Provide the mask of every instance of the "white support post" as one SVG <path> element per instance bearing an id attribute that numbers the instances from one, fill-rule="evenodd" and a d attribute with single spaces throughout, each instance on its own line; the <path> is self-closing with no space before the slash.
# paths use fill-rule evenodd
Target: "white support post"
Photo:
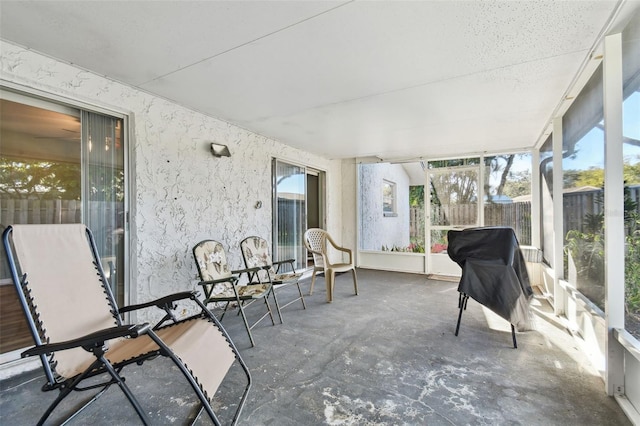
<path id="1" fill-rule="evenodd" d="M 478 220 L 475 226 L 485 226 L 484 209 L 485 204 L 484 200 L 486 195 L 485 192 L 485 156 L 481 154 L 480 158 L 480 162 L 478 174 L 478 189 L 477 187 L 478 197 L 477 216 Z"/>
<path id="2" fill-rule="evenodd" d="M 425 272 L 428 274 L 433 273 L 432 260 L 430 255 L 431 249 L 431 177 L 429 172 L 428 164 L 424 169 L 425 185 L 423 193 L 424 197 L 425 215 L 425 257 Z"/>
<path id="3" fill-rule="evenodd" d="M 621 33 L 605 36 L 604 47 L 603 83 L 604 91 L 605 157 L 604 225 L 605 235 L 605 321 L 608 332 L 606 338 L 606 370 L 605 374 L 606 390 L 609 395 L 624 394 L 624 350 L 613 335 L 613 328 L 624 328 L 624 294 L 625 278 L 624 243 L 625 239 L 624 220 L 624 197 L 622 123 L 623 89 L 622 72 L 622 56 Z"/>
<path id="4" fill-rule="evenodd" d="M 552 135 L 553 147 L 553 245 L 554 254 L 553 252 L 554 289 L 554 311 L 555 315 L 560 316 L 566 314 L 566 309 L 567 297 L 564 290 L 560 285 L 560 279 L 563 278 L 564 271 L 563 260 L 563 252 L 564 238 L 563 231 L 564 227 L 563 218 L 563 175 L 562 166 L 563 134 L 562 117 L 557 117 L 553 119 L 553 131 Z"/>
<path id="5" fill-rule="evenodd" d="M 531 155 L 531 176 L 532 180 L 531 185 L 531 192 L 532 196 L 531 203 L 531 245 L 538 248 L 541 248 L 541 219 L 540 202 L 541 198 L 540 189 L 541 177 L 539 172 L 540 166 L 540 157 L 538 149 L 533 149 Z"/>

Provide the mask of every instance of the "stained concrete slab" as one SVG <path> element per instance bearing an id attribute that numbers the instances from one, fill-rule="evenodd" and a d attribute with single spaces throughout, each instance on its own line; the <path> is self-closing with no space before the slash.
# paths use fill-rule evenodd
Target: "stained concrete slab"
<path id="1" fill-rule="evenodd" d="M 463 316 L 459 337 L 453 336 L 458 313 L 456 283 L 430 280 L 420 275 L 358 269 L 360 295 L 354 296 L 350 274 L 338 276 L 333 304 L 326 303 L 324 280 L 320 278 L 313 295 L 306 297 L 307 309 L 297 302 L 283 311 L 284 323 L 274 326 L 264 321 L 253 330 L 256 347 L 252 348 L 238 316 L 229 314 L 222 320 L 251 370 L 253 385 L 239 424 L 246 425 L 631 425 L 615 401 L 606 395 L 601 377 L 588 363 L 576 340 L 549 316 L 539 317 L 536 331 L 517 333 L 518 349 L 513 348 L 508 324 L 471 300 Z M 155 424 L 181 424 L 195 412 L 197 401 L 175 367 L 164 358 L 139 366 L 127 367 L 124 375 Z M 38 390 L 44 382 L 40 372 L 25 374 L 0 382 L 0 424 L 34 424 L 56 394 Z M 136 424 L 140 422 L 118 388 L 111 388 L 95 403 L 78 415 L 72 424 Z M 229 419 L 238 390 L 238 371 L 234 370 L 214 400 L 223 420 Z M 81 395 L 74 395 L 56 415 L 79 403 Z M 293 287 L 278 292 L 281 302 L 293 295 Z M 544 301 L 534 300 L 537 311 L 549 310 Z M 210 424 L 210 419 L 204 417 L 198 424 Z M 248 309 L 255 315 L 259 309 L 256 305 Z M 306 279 L 302 288 L 308 291 L 309 283 Z"/>

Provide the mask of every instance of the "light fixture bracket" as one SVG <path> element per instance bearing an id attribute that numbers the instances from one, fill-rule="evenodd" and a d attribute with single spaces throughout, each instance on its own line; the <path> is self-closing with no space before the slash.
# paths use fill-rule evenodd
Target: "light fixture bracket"
<path id="1" fill-rule="evenodd" d="M 223 144 L 213 143 L 211 143 L 211 151 L 213 156 L 218 158 L 223 157 L 229 157 L 232 155 L 231 154 L 227 146 Z"/>

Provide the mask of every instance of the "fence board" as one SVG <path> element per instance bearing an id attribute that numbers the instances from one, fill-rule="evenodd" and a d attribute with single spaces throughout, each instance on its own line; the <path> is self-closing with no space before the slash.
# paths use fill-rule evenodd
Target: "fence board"
<path id="1" fill-rule="evenodd" d="M 81 220 L 81 203 L 76 200 L 63 200 L 15 199 L 0 198 L 0 223 L 4 226 L 15 224 L 40 224 L 79 223 Z"/>

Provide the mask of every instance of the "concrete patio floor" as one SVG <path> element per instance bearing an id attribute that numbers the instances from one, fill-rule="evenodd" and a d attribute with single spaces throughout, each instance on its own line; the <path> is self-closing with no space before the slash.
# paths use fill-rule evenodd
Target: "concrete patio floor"
<path id="1" fill-rule="evenodd" d="M 457 283 L 428 280 L 422 275 L 366 270 L 358 270 L 360 296 L 354 296 L 350 273 L 337 277 L 334 303 L 327 304 L 323 277 L 318 280 L 313 296 L 306 296 L 307 309 L 303 311 L 300 302 L 283 310 L 284 323 L 274 326 L 264 321 L 253 330 L 256 347 L 252 348 L 237 315 L 227 315 L 223 322 L 252 372 L 253 384 L 239 423 L 243 425 L 624 425 L 631 424 L 615 401 L 605 394 L 602 380 L 579 349 L 579 342 L 554 321 L 544 300 L 534 299 L 534 308 L 538 313 L 536 331 L 517 333 L 518 349 L 512 347 L 509 325 L 471 299 L 463 316 L 459 337 L 454 336 L 458 310 Z M 163 358 L 138 366 L 129 366 L 123 372 L 129 385 L 156 425 L 181 424 L 194 413 L 197 404 L 192 392 L 175 367 Z M 0 425 L 34 424 L 57 394 L 39 391 L 44 381 L 40 371 L 23 374 L 0 382 Z M 119 389 L 112 387 L 96 402 L 77 416 L 70 424 L 139 424 L 138 418 Z M 221 413 L 222 420 L 228 419 L 236 379 L 233 371 L 229 380 L 224 383 L 214 405 Z M 77 393 L 55 411 L 53 420 L 87 396 Z M 295 289 L 287 287 L 278 293 L 282 305 Z M 198 424 L 210 424 L 209 418 L 202 418 Z M 308 292 L 309 280 L 304 280 L 303 289 Z"/>

